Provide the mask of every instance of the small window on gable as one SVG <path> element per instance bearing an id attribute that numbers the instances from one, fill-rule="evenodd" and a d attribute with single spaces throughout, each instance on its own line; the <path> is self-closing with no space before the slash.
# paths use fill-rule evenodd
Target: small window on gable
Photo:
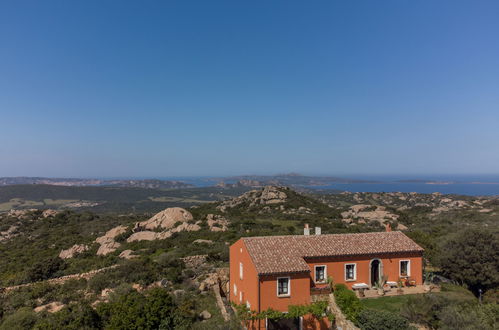
<path id="1" fill-rule="evenodd" d="M 277 281 L 277 295 L 280 296 L 289 296 L 290 294 L 290 278 L 288 277 L 284 277 L 282 278 L 278 278 Z"/>
<path id="2" fill-rule="evenodd" d="M 244 263 L 240 262 L 239 267 L 239 276 L 242 281 L 243 278 L 243 264 Z"/>
<path id="3" fill-rule="evenodd" d="M 356 279 L 356 264 L 346 264 L 345 267 L 345 280 L 348 281 L 355 281 Z"/>
<path id="4" fill-rule="evenodd" d="M 400 263 L 400 276 L 402 277 L 406 277 L 410 276 L 410 261 L 408 260 L 401 260 Z"/>
<path id="5" fill-rule="evenodd" d="M 321 265 L 319 266 L 315 266 L 315 282 L 318 283 L 325 283 L 326 281 L 326 267 L 325 265 Z"/>

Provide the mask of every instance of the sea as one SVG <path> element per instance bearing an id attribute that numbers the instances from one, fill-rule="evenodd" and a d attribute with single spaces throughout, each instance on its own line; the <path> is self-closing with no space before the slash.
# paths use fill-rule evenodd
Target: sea
<path id="1" fill-rule="evenodd" d="M 469 195 L 476 196 L 488 196 L 499 195 L 499 175 L 396 175 L 389 176 L 367 175 L 354 175 L 348 176 L 330 175 L 332 176 L 339 177 L 353 181 L 363 181 L 356 183 L 333 183 L 328 185 L 316 186 L 305 186 L 305 188 L 312 189 L 357 192 L 404 192 L 431 193 L 438 192 L 444 194 Z M 215 185 L 218 181 L 218 179 L 206 176 L 185 176 L 183 177 L 165 177 L 159 178 L 165 180 L 176 180 L 185 182 L 193 185 L 197 187 L 206 187 Z"/>
<path id="2" fill-rule="evenodd" d="M 434 175 L 430 176 L 361 176 L 351 177 L 351 179 L 363 180 L 372 182 L 352 183 L 334 183 L 326 186 L 316 187 L 309 187 L 319 189 L 330 189 L 353 192 L 404 192 L 431 193 L 438 192 L 444 194 L 469 195 L 476 196 L 488 196 L 499 195 L 499 175 L 457 175 L 453 176 L 443 175 Z"/>

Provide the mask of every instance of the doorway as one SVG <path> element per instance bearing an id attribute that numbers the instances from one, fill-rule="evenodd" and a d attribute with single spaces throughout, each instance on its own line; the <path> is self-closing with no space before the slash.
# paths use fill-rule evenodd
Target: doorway
<path id="1" fill-rule="evenodd" d="M 370 263 L 370 283 L 371 287 L 373 287 L 379 282 L 381 275 L 382 265 L 380 260 L 378 259 L 372 259 Z"/>
<path id="2" fill-rule="evenodd" d="M 278 319 L 280 320 L 267 319 L 267 329 L 270 330 L 300 330 L 300 318 L 293 318 L 289 319 Z"/>

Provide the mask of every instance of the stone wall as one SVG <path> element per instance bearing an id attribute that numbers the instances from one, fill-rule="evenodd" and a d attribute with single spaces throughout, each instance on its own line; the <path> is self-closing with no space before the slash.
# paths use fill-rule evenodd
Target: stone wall
<path id="1" fill-rule="evenodd" d="M 359 330 L 359 328 L 355 326 L 352 322 L 348 320 L 339 307 L 336 303 L 335 301 L 334 294 L 330 294 L 329 305 L 331 311 L 335 316 L 335 322 L 337 329 L 346 330 Z"/>

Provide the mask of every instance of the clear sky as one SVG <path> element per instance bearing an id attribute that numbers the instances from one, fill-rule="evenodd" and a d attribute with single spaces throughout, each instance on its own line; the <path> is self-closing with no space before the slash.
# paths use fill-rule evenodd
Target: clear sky
<path id="1" fill-rule="evenodd" d="M 158 177 L 196 175 L 269 174 L 292 171 L 308 174 L 430 174 L 447 173 L 498 174 L 499 167 L 499 1 L 468 0 L 316 1 L 186 1 L 89 1 L 41 1 L 0 1 L 0 176 L 113 177 Z"/>

